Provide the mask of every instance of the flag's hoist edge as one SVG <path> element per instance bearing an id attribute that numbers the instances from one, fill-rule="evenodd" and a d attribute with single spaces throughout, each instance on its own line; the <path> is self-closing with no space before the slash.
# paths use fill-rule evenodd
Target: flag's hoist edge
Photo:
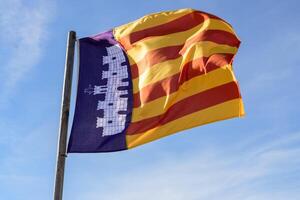
<path id="1" fill-rule="evenodd" d="M 127 149 L 125 131 L 130 123 L 132 111 L 132 85 L 128 58 L 113 36 L 112 30 L 95 36 L 79 39 L 79 76 L 76 103 L 74 116 L 68 148 L 68 152 L 105 152 L 118 151 Z"/>

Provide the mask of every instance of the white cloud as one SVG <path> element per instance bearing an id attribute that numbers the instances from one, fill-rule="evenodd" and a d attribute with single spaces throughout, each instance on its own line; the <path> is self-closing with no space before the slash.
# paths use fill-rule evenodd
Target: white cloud
<path id="1" fill-rule="evenodd" d="M 47 26 L 51 19 L 53 14 L 53 4 L 45 1 L 39 1 L 34 3 L 20 0 L 1 0 L 0 13 L 0 42 L 2 51 L 0 56 L 1 68 L 1 78 L 2 86 L 1 99 L 5 98 L 10 95 L 10 91 L 15 88 L 18 83 L 25 77 L 29 75 L 29 73 L 39 61 L 41 57 L 43 44 L 46 40 L 48 32 L 47 31 Z"/>
<path id="2" fill-rule="evenodd" d="M 94 184 L 95 186 L 85 193 L 79 194 L 78 199 L 83 199 L 96 200 L 100 199 L 121 200 L 137 200 L 141 199 L 146 200 L 186 200 L 200 200 L 204 199 L 215 200 L 241 200 L 260 200 L 271 199 L 275 200 L 296 199 L 299 193 L 300 149 L 299 145 L 300 139 L 300 133 L 297 133 L 275 138 L 271 136 L 268 141 L 260 145 L 261 141 L 257 141 L 249 147 L 232 144 L 239 147 L 233 151 L 222 151 L 218 147 L 212 148 L 206 151 L 202 150 L 185 155 L 178 156 L 167 162 L 159 163 L 146 167 L 140 167 L 138 171 L 126 172 L 124 176 L 116 177 L 109 183 L 99 185 L 99 182 Z M 285 180 L 285 177 L 292 177 L 292 180 Z"/>

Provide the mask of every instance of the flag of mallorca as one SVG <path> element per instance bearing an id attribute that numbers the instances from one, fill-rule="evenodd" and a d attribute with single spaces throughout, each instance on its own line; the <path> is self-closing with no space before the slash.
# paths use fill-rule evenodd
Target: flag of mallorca
<path id="1" fill-rule="evenodd" d="M 135 21 L 115 28 L 109 31 L 92 36 L 79 39 L 79 75 L 75 113 L 67 152 L 108 152 L 128 149 L 192 127 L 244 115 L 243 105 L 237 81 L 234 75 L 232 67 L 233 58 L 237 52 L 240 42 L 230 24 L 211 14 L 191 9 L 178 10 L 156 13 L 145 16 Z"/>

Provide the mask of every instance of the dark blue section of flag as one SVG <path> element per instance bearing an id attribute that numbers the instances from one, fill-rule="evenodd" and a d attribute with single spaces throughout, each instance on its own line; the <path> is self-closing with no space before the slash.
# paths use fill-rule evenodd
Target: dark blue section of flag
<path id="1" fill-rule="evenodd" d="M 126 115 L 125 127 L 123 131 L 112 135 L 103 135 L 103 128 L 99 127 L 96 127 L 97 122 L 97 118 L 104 118 L 108 123 L 112 123 L 110 119 L 105 119 L 104 112 L 104 109 L 97 109 L 98 103 L 100 101 L 104 101 L 106 97 L 104 93 L 95 93 L 95 86 L 101 86 L 102 90 L 105 93 L 108 82 L 102 75 L 104 73 L 108 73 L 108 68 L 107 64 L 103 64 L 103 56 L 108 56 L 107 48 L 117 44 L 113 37 L 112 32 L 106 32 L 90 38 L 83 38 L 79 40 L 79 75 L 75 110 L 70 139 L 69 138 L 68 151 L 70 153 L 107 152 L 118 151 L 127 149 L 125 133 L 128 126 L 131 120 L 132 106 L 132 84 L 128 59 L 124 51 L 122 51 L 126 61 L 121 66 L 127 66 L 128 78 L 121 81 L 128 81 L 128 86 L 121 88 L 129 95 L 124 95 L 127 97 L 128 101 L 126 109 L 119 112 L 124 116 Z M 108 106 L 113 105 L 113 102 L 108 104 Z M 110 74 L 114 75 L 115 71 Z"/>

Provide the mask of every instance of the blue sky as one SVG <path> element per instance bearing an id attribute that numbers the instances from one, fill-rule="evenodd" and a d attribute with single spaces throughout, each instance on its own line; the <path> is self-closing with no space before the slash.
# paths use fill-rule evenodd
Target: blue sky
<path id="1" fill-rule="evenodd" d="M 0 149 L 0 199 L 15 200 L 45 200 L 52 199 L 56 154 L 56 148 L 67 31 L 75 30 L 80 38 L 107 30 L 153 12 L 190 7 L 212 13 L 226 20 L 233 25 L 242 42 L 234 63 L 235 72 L 239 81 L 246 111 L 246 118 L 219 122 L 189 130 L 128 151 L 106 154 L 70 154 L 67 160 L 64 193 L 64 200 L 98 200 L 102 199 L 119 200 L 180 200 L 184 199 L 193 200 L 266 200 L 298 200 L 300 195 L 300 130 L 299 119 L 300 109 L 299 102 L 300 66 L 300 13 L 298 0 L 258 1 L 218 0 L 204 1 L 185 0 L 145 1 L 140 0 L 116 1 L 93 0 L 89 1 L 68 1 L 0 0 Z"/>

